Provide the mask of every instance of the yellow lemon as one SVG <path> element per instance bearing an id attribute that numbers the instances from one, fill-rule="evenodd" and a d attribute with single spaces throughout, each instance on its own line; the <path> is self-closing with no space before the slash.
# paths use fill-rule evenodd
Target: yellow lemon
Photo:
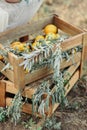
<path id="1" fill-rule="evenodd" d="M 21 43 L 22 44 L 16 45 L 15 45 L 12 47 L 14 50 L 23 51 L 25 50 L 25 45 Z"/>
<path id="2" fill-rule="evenodd" d="M 52 33 L 57 33 L 58 31 L 58 29 L 55 25 L 51 24 L 47 24 L 49 25 L 45 26 L 44 31 L 45 34 Z"/>
<path id="3" fill-rule="evenodd" d="M 45 37 L 46 40 L 58 39 L 60 37 L 59 34 L 52 33 L 48 33 Z"/>
<path id="4" fill-rule="evenodd" d="M 13 47 L 22 43 L 18 41 L 11 43 L 10 46 Z"/>
<path id="5" fill-rule="evenodd" d="M 44 40 L 44 36 L 42 35 L 38 35 L 37 37 L 36 35 L 35 41 Z"/>
<path id="6" fill-rule="evenodd" d="M 37 42 L 33 42 L 35 43 L 32 43 L 32 48 L 33 50 L 35 46 L 36 48 Z"/>

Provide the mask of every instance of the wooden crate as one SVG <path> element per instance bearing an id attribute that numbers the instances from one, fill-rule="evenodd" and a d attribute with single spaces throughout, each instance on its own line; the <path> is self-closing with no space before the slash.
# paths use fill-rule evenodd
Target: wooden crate
<path id="1" fill-rule="evenodd" d="M 1 104 L 3 106 L 10 106 L 13 98 L 12 94 L 13 95 L 17 94 L 18 90 L 19 91 L 11 81 L 5 80 L 1 80 L 0 82 L 2 90 L 5 90 L 3 91 L 2 91 L 2 95 L 0 95 L 0 97 L 3 97 L 3 101 L 2 99 Z M 68 78 L 69 82 L 65 85 L 65 96 L 67 96 L 67 95 L 74 85 L 78 80 L 80 76 L 80 70 L 79 65 L 80 67 L 80 60 L 76 65 L 72 65 L 67 69 L 67 73 L 70 73 L 70 76 Z M 23 97 L 27 97 L 30 101 L 32 100 L 32 97 L 35 93 L 39 87 L 40 81 L 41 83 L 43 79 L 42 79 L 38 80 L 39 81 L 33 83 L 28 86 L 26 86 L 24 90 L 22 95 Z M 48 117 L 52 115 L 59 105 L 59 103 L 55 103 L 53 106 L 51 101 L 51 99 L 49 105 L 48 110 L 45 111 L 46 116 L 48 116 Z M 22 111 L 29 114 L 32 114 L 32 102 L 28 102 L 29 103 L 24 103 L 23 108 L 22 106 Z M 53 93 L 57 90 L 55 90 L 55 86 L 53 86 L 51 90 L 52 94 Z M 36 113 L 33 114 L 40 116 L 41 117 L 43 116 L 38 112 Z M 51 76 L 49 76 L 44 79 L 51 80 Z M 66 79 L 66 76 L 65 77 Z"/>
<path id="2" fill-rule="evenodd" d="M 66 51 L 77 46 L 79 46 L 83 44 L 83 36 L 84 32 L 80 29 L 66 22 L 60 18 L 55 14 L 53 15 L 38 21 L 31 24 L 27 24 L 21 27 L 18 27 L 9 31 L 5 32 L 0 34 L 0 43 L 4 46 L 8 44 L 8 45 L 15 39 L 22 39 L 26 37 L 29 39 L 30 35 L 40 32 L 46 25 L 51 23 L 55 25 L 62 31 L 70 35 L 70 38 L 64 41 L 61 45 L 62 51 Z M 12 53 L 8 53 L 8 59 L 7 59 L 13 67 L 13 70 L 7 69 L 7 70 L 2 72 L 8 79 L 14 83 L 16 88 L 24 88 L 26 84 L 33 82 L 46 76 L 53 73 L 53 70 L 45 67 L 37 70 L 32 73 L 25 74 L 24 69 L 23 71 L 23 66 L 21 67 L 20 68 L 19 64 L 24 61 L 23 60 L 22 58 L 18 57 Z M 61 69 L 65 69 L 64 68 L 69 66 L 73 64 L 72 61 L 66 62 L 66 61 L 64 58 L 63 61 L 61 64 Z M 74 54 L 75 63 L 79 62 L 81 59 L 81 54 L 79 51 L 78 54 L 79 55 L 77 58 L 77 53 L 75 56 Z M 1 60 L 0 62 L 0 70 L 2 70 L 5 65 L 4 64 Z M 22 78 L 19 78 L 20 77 Z"/>

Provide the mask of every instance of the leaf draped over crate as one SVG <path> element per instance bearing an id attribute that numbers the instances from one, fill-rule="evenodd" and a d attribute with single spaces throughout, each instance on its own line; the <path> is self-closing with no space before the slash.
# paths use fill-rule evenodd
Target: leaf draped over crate
<path id="1" fill-rule="evenodd" d="M 11 117 L 11 121 L 15 123 L 15 126 L 19 120 L 21 116 L 21 111 L 23 103 L 22 104 L 22 99 L 23 99 L 21 95 L 21 91 L 19 91 L 14 97 L 12 101 L 11 107 L 10 105 L 8 108 L 7 113 L 8 117 Z"/>
<path id="2" fill-rule="evenodd" d="M 54 71 L 53 78 L 52 85 L 56 87 L 54 87 L 55 89 L 55 91 L 51 91 L 51 90 L 50 86 L 51 87 L 48 81 L 44 81 L 41 85 L 37 91 L 33 96 L 32 100 L 33 104 L 32 106 L 33 108 L 32 107 L 33 112 L 38 112 L 42 115 L 45 115 L 45 109 L 47 109 L 48 111 L 50 98 L 52 98 L 52 104 L 54 105 L 56 103 L 63 103 L 63 106 L 65 102 L 66 104 L 65 99 L 65 94 L 64 85 L 64 81 L 61 73 L 60 72 L 60 65 L 62 58 L 62 54 L 60 46 L 54 51 L 56 52 L 53 52 L 51 57 L 51 62 L 49 62 L 50 59 L 48 59 L 48 63 L 50 63 L 50 64 L 52 67 Z M 42 99 L 43 94 L 44 95 L 46 95 L 46 98 L 44 99 Z M 41 105 L 38 105 L 39 104 Z"/>

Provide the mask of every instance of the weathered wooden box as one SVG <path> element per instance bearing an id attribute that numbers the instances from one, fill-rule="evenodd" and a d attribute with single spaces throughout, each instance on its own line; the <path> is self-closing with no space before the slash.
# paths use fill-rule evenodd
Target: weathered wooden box
<path id="1" fill-rule="evenodd" d="M 82 48 L 82 50 L 74 53 L 73 56 L 74 62 L 73 64 L 72 60 L 67 61 L 66 59 L 63 59 L 61 63 L 60 69 L 63 70 L 66 68 L 67 68 L 67 73 L 71 74 L 70 75 L 68 78 L 68 84 L 65 85 L 65 97 L 74 85 L 83 74 L 87 74 L 87 33 L 68 23 L 59 18 L 57 15 L 52 15 L 54 16 L 51 16 L 39 21 L 32 24 L 28 24 L 21 27 L 16 28 L 0 35 L 0 44 L 1 42 L 3 46 L 10 43 L 14 39 L 21 39 L 23 40 L 27 37 L 25 36 L 29 37 L 32 34 L 40 32 L 44 27 L 46 25 L 50 23 L 52 23 L 56 25 L 60 30 L 70 35 L 70 38 L 65 40 L 61 45 L 62 50 L 63 52 L 79 46 L 83 47 Z M 13 70 L 8 69 L 8 70 L 1 72 L 9 79 L 7 80 L 1 80 L 0 83 L 0 93 L 1 91 L 0 98 L 0 106 L 4 106 L 3 107 L 12 105 L 11 104 L 11 102 L 14 96 L 20 90 L 18 89 L 23 89 L 23 91 L 22 96 L 29 99 L 30 102 L 24 104 L 22 108 L 23 112 L 25 112 L 31 114 L 32 114 L 32 103 L 31 101 L 33 96 L 39 88 L 38 86 L 44 78 L 48 80 L 49 80 L 51 75 L 53 72 L 53 70 L 48 68 L 42 68 L 37 70 L 32 73 L 25 74 L 22 66 L 21 68 L 19 65 L 21 63 L 22 59 L 11 53 L 8 53 L 8 61 L 12 64 L 13 68 Z M 45 109 L 45 114 L 48 116 L 52 115 L 56 109 L 58 107 L 59 103 L 55 103 L 53 106 L 51 99 L 49 103 L 49 109 L 46 111 Z M 1 71 L 4 66 L 4 64 L 1 60 L 0 63 L 0 69 Z M 54 93 L 55 91 L 55 87 L 54 85 L 51 89 L 51 93 Z M 45 99 L 46 95 L 43 95 L 43 99 Z M 67 78 L 65 74 L 64 77 L 65 80 Z M 41 116 L 39 112 L 38 112 L 34 114 L 38 114 Z M 6 42 L 8 41 L 8 38 L 10 42 Z"/>
<path id="2" fill-rule="evenodd" d="M 42 31 L 44 27 L 48 24 L 52 23 L 58 27 L 58 29 L 67 34 L 70 35 L 70 38 L 66 39 L 61 45 L 62 51 L 66 51 L 77 46 L 79 46 L 83 44 L 83 36 L 84 32 L 80 29 L 66 22 L 60 18 L 55 14 L 53 15 L 48 17 L 40 20 L 31 24 L 27 24 L 21 27 L 18 27 L 9 31 L 0 34 L 0 43 L 4 46 L 9 45 L 13 40 L 18 39 L 18 40 L 21 39 L 25 41 L 26 40 L 25 38 L 27 37 L 29 41 L 29 38 L 31 35 Z M 52 69 L 47 68 L 45 67 L 37 70 L 32 73 L 25 74 L 25 73 L 22 66 L 21 68 L 19 65 L 23 60 L 22 58 L 18 57 L 12 53 L 8 53 L 8 57 L 7 59 L 13 67 L 13 70 L 8 69 L 2 72 L 10 81 L 14 83 L 16 88 L 24 88 L 26 84 L 30 83 L 47 76 L 48 75 L 52 73 L 53 73 Z M 61 64 L 61 69 L 63 69 L 73 64 L 71 60 L 68 63 L 64 58 Z M 77 57 L 77 52 L 74 56 L 74 63 L 77 63 L 81 61 L 81 52 L 78 52 L 78 56 Z M 4 64 L 1 60 L 0 62 L 0 70 L 2 70 L 5 65 Z"/>

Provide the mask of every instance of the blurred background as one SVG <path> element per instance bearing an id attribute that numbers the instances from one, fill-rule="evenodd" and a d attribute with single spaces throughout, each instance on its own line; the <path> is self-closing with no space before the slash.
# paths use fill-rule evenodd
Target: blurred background
<path id="1" fill-rule="evenodd" d="M 37 13 L 33 18 L 33 20 L 38 20 L 39 18 L 43 18 L 43 16 L 48 16 L 48 15 L 56 13 L 60 17 L 66 21 L 81 28 L 82 29 L 86 30 L 87 28 L 87 0 L 44 0 L 43 4 L 42 4 Z"/>

